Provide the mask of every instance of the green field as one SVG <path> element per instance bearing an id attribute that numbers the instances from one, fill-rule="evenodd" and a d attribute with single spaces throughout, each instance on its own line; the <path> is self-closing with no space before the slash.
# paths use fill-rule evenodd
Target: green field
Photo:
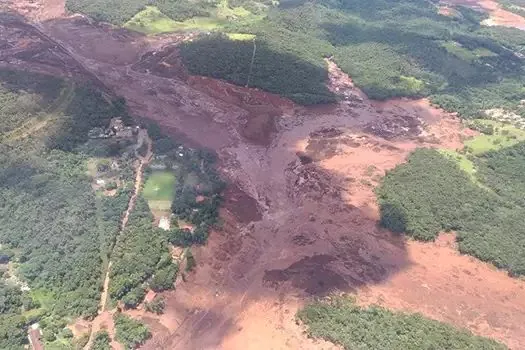
<path id="1" fill-rule="evenodd" d="M 511 125 L 491 120 L 476 120 L 476 122 L 484 127 L 490 128 L 491 132 L 482 134 L 473 138 L 473 139 L 468 140 L 464 143 L 468 151 L 475 155 L 479 155 L 484 153 L 514 146 L 520 142 L 525 140 L 525 130 L 519 129 Z"/>
<path id="2" fill-rule="evenodd" d="M 176 180 L 175 175 L 170 171 L 153 171 L 151 175 L 149 175 L 144 186 L 143 195 L 152 209 L 157 210 L 169 210 L 174 197 Z"/>
<path id="3" fill-rule="evenodd" d="M 195 29 L 204 30 L 214 30 L 222 26 L 225 22 L 217 18 L 207 17 L 196 17 L 183 21 L 176 21 L 163 14 L 156 6 L 147 6 L 146 8 L 138 13 L 132 18 L 124 24 L 124 27 L 140 32 L 151 35 L 161 33 Z"/>
<path id="4" fill-rule="evenodd" d="M 147 34 L 154 34 L 168 32 L 176 30 L 178 23 L 165 15 L 159 11 L 157 7 L 153 6 L 147 6 L 145 9 L 139 12 L 134 16 L 130 20 L 124 24 L 124 27 L 133 30 Z"/>
<path id="5" fill-rule="evenodd" d="M 445 41 L 440 45 L 444 48 L 450 53 L 463 60 L 472 62 L 481 58 L 486 57 L 494 57 L 498 55 L 488 49 L 480 47 L 473 50 L 466 48 L 459 43 L 454 41 Z"/>
<path id="6" fill-rule="evenodd" d="M 231 40 L 248 41 L 254 40 L 256 37 L 257 36 L 253 34 L 237 33 L 226 33 L 227 37 Z"/>
<path id="7" fill-rule="evenodd" d="M 126 28 L 150 35 L 169 32 L 197 30 L 202 31 L 214 31 L 223 29 L 227 27 L 232 20 L 238 23 L 247 23 L 262 19 L 261 17 L 254 15 L 249 11 L 241 7 L 233 7 L 228 6 L 228 2 L 223 0 L 217 6 L 208 16 L 196 16 L 180 21 L 171 18 L 162 12 L 155 6 L 146 6 L 143 10 L 139 12 L 123 25 Z M 233 34 L 237 40 L 246 40 L 246 34 Z M 239 35 L 243 35 L 241 39 Z"/>

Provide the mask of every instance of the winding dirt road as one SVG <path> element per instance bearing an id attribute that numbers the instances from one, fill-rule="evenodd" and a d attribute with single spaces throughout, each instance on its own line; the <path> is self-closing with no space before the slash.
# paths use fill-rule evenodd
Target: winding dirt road
<path id="1" fill-rule="evenodd" d="M 140 129 L 138 133 L 138 139 L 135 154 L 138 160 L 138 164 L 135 169 L 135 178 L 133 191 L 128 203 L 128 206 L 122 218 L 120 226 L 119 235 L 124 231 L 128 223 L 129 217 L 135 206 L 136 201 L 141 189 L 143 182 L 143 175 L 145 169 L 151 160 L 153 155 L 152 148 L 152 142 L 145 129 Z M 92 322 L 89 340 L 84 349 L 89 350 L 93 343 L 95 334 L 102 329 L 107 329 L 112 340 L 111 344 L 114 349 L 122 349 L 122 347 L 115 339 L 115 335 L 113 319 L 114 310 L 107 310 L 107 304 L 110 279 L 110 272 L 112 263 L 110 254 L 109 260 L 105 275 L 102 292 L 100 297 L 99 312 Z M 142 157 L 138 151 L 145 142 L 146 146 L 146 154 Z"/>

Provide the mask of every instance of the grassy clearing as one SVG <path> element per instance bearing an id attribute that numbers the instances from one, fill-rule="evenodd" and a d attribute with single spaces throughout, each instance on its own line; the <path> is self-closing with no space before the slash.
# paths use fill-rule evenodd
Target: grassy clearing
<path id="1" fill-rule="evenodd" d="M 143 194 L 147 201 L 151 204 L 155 204 L 158 206 L 166 206 L 165 202 L 169 202 L 170 205 L 174 197 L 174 192 L 176 181 L 176 177 L 172 172 L 168 171 L 154 171 L 148 178 L 145 184 Z"/>
<path id="2" fill-rule="evenodd" d="M 127 28 L 150 35 L 169 32 L 181 31 L 197 29 L 198 30 L 206 30 L 211 31 L 216 30 L 222 27 L 226 24 L 226 21 L 215 17 L 196 17 L 183 21 L 175 21 L 164 14 L 155 6 L 148 6 L 142 11 L 138 13 L 123 25 Z"/>
<path id="3" fill-rule="evenodd" d="M 255 39 L 256 37 L 257 36 L 253 34 L 237 33 L 226 33 L 227 37 L 231 40 L 246 41 L 250 41 Z"/>
<path id="4" fill-rule="evenodd" d="M 163 13 L 155 6 L 148 6 L 143 10 L 139 12 L 123 25 L 127 28 L 150 35 L 169 32 L 196 30 L 211 31 L 220 30 L 227 26 L 232 19 L 236 21 L 253 21 L 261 19 L 261 16 L 256 16 L 242 7 L 229 7 L 227 1 L 221 1 L 217 7 L 209 17 L 198 16 L 182 21 L 177 21 L 172 19 Z M 246 39 L 249 34 L 240 34 L 233 34 L 239 40 L 245 40 L 252 39 L 252 37 Z"/>
<path id="5" fill-rule="evenodd" d="M 171 201 L 169 200 L 148 200 L 148 204 L 150 208 L 155 215 L 159 214 L 158 213 L 158 212 L 162 213 L 166 212 L 170 212 L 171 205 Z"/>
<path id="6" fill-rule="evenodd" d="M 481 47 L 479 47 L 473 50 L 466 48 L 459 43 L 454 41 L 445 41 L 440 45 L 444 48 L 451 54 L 463 60 L 467 61 L 472 62 L 481 58 L 486 57 L 495 57 L 498 55 L 488 49 Z"/>
<path id="7" fill-rule="evenodd" d="M 468 174 L 472 182 L 476 184 L 484 189 L 491 191 L 491 189 L 481 182 L 479 180 L 476 174 L 477 171 L 475 163 L 470 159 L 469 159 L 467 155 L 454 151 L 446 149 L 439 149 L 438 151 L 447 158 L 457 163 L 461 170 Z"/>
<path id="8" fill-rule="evenodd" d="M 463 171 L 475 178 L 474 176 L 476 172 L 475 166 L 473 162 L 469 159 L 468 159 L 466 155 L 459 153 L 458 152 L 446 149 L 440 149 L 439 152 L 444 155 L 448 158 L 455 161 Z"/>
<path id="9" fill-rule="evenodd" d="M 498 150 L 516 145 L 520 142 L 525 140 L 525 130 L 519 129 L 511 125 L 491 120 L 477 120 L 476 123 L 489 131 L 464 142 L 466 150 L 475 155 L 479 155 L 491 151 Z"/>
<path id="10" fill-rule="evenodd" d="M 134 16 L 130 20 L 124 24 L 124 27 L 133 30 L 147 34 L 156 34 L 160 33 L 169 32 L 176 30 L 178 26 L 178 22 L 171 19 L 158 10 L 158 8 L 154 6 L 147 6 L 145 9 L 139 12 Z"/>

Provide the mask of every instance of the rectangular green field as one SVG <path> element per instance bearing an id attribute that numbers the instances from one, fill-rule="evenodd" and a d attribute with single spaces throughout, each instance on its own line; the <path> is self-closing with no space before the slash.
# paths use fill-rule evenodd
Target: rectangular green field
<path id="1" fill-rule="evenodd" d="M 151 175 L 148 177 L 146 182 L 144 186 L 143 194 L 145 199 L 153 202 L 160 201 L 167 201 L 171 203 L 174 197 L 174 188 L 176 181 L 176 177 L 172 172 L 168 171 L 153 171 Z"/>

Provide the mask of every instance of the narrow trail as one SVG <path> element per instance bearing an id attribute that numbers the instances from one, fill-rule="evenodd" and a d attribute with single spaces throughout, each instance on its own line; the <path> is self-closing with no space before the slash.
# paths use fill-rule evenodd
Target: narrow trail
<path id="1" fill-rule="evenodd" d="M 136 174 L 133 192 L 128 203 L 128 206 L 122 218 L 119 231 L 120 235 L 126 227 L 131 213 L 133 210 L 141 188 L 143 180 L 143 176 L 144 170 L 151 160 L 153 155 L 152 148 L 152 142 L 145 129 L 139 129 L 137 147 L 135 153 L 139 163 L 136 169 Z M 95 333 L 106 328 L 112 340 L 110 345 L 114 349 L 124 349 L 121 345 L 115 341 L 115 334 L 113 320 L 113 315 L 116 310 L 106 310 L 107 304 L 110 279 L 110 272 L 112 264 L 111 253 L 105 275 L 103 286 L 103 290 L 101 293 L 98 315 L 92 320 L 90 336 L 88 341 L 83 350 L 91 349 L 94 339 Z M 141 156 L 138 151 L 145 142 L 147 146 L 147 150 L 145 155 Z"/>

